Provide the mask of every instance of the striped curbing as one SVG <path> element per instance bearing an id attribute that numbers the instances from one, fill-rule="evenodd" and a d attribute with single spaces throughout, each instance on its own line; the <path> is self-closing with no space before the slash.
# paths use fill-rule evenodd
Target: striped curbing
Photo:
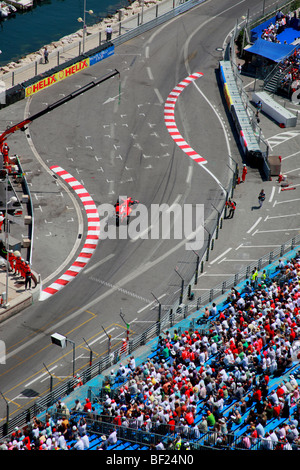
<path id="1" fill-rule="evenodd" d="M 93 200 L 82 184 L 77 181 L 74 177 L 58 165 L 50 166 L 50 169 L 64 180 L 73 189 L 80 199 L 85 209 L 88 223 L 87 229 L 87 233 L 83 247 L 80 253 L 72 265 L 66 270 L 62 276 L 57 279 L 50 285 L 41 291 L 39 300 L 44 301 L 59 291 L 73 280 L 77 275 L 87 264 L 91 258 L 97 246 L 100 235 L 100 221 L 97 208 Z"/>
<path id="2" fill-rule="evenodd" d="M 175 106 L 178 98 L 181 93 L 190 83 L 204 75 L 201 73 L 195 73 L 190 75 L 180 82 L 170 93 L 165 103 L 164 110 L 164 116 L 165 124 L 167 128 L 170 135 L 177 145 L 190 157 L 196 162 L 202 164 L 207 163 L 206 159 L 201 156 L 194 150 L 190 146 L 184 139 L 181 135 L 177 127 L 175 119 Z"/>

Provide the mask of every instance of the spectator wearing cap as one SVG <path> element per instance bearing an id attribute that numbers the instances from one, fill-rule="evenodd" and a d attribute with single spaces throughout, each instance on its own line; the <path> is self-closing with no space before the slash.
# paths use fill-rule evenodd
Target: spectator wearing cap
<path id="1" fill-rule="evenodd" d="M 102 442 L 101 443 L 97 448 L 97 450 L 107 450 L 108 446 L 108 444 L 107 440 L 106 435 L 102 435 L 101 438 Z"/>

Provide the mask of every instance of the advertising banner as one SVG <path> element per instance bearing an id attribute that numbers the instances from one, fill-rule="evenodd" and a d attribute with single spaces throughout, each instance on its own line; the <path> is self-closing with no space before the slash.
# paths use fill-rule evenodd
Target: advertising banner
<path id="1" fill-rule="evenodd" d="M 25 97 L 28 97 L 56 83 L 85 69 L 89 67 L 90 63 L 89 62 L 89 57 L 79 62 L 57 72 L 52 75 L 45 78 L 29 86 L 25 90 Z"/>
<path id="2" fill-rule="evenodd" d="M 114 54 L 114 45 L 111 46 L 101 51 L 94 55 L 89 58 L 90 62 L 90 66 L 94 65 L 96 63 L 104 59 L 109 57 Z"/>

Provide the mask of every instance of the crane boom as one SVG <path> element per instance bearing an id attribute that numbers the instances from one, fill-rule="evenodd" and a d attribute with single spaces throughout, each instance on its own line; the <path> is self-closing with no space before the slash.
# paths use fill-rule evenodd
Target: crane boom
<path id="1" fill-rule="evenodd" d="M 25 126 L 29 124 L 40 117 L 52 111 L 60 106 L 82 94 L 118 74 L 120 73 L 115 69 L 115 71 L 109 74 L 104 77 L 92 81 L 85 85 L 81 88 L 73 92 L 59 100 L 49 105 L 44 109 L 22 121 L 10 127 L 3 132 L 0 136 L 0 147 L 1 151 L 4 142 L 9 135 L 19 130 L 25 131 Z"/>

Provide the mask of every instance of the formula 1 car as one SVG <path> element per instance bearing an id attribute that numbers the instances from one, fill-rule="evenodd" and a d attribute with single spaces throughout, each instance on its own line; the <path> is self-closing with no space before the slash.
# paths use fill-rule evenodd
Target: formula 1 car
<path id="1" fill-rule="evenodd" d="M 119 226 L 119 224 L 126 220 L 127 224 L 129 224 L 129 217 L 132 210 L 131 206 L 136 205 L 134 204 L 139 204 L 139 201 L 135 200 L 134 200 L 130 197 L 126 198 L 119 198 L 114 206 L 115 208 L 116 221 L 116 225 Z"/>

